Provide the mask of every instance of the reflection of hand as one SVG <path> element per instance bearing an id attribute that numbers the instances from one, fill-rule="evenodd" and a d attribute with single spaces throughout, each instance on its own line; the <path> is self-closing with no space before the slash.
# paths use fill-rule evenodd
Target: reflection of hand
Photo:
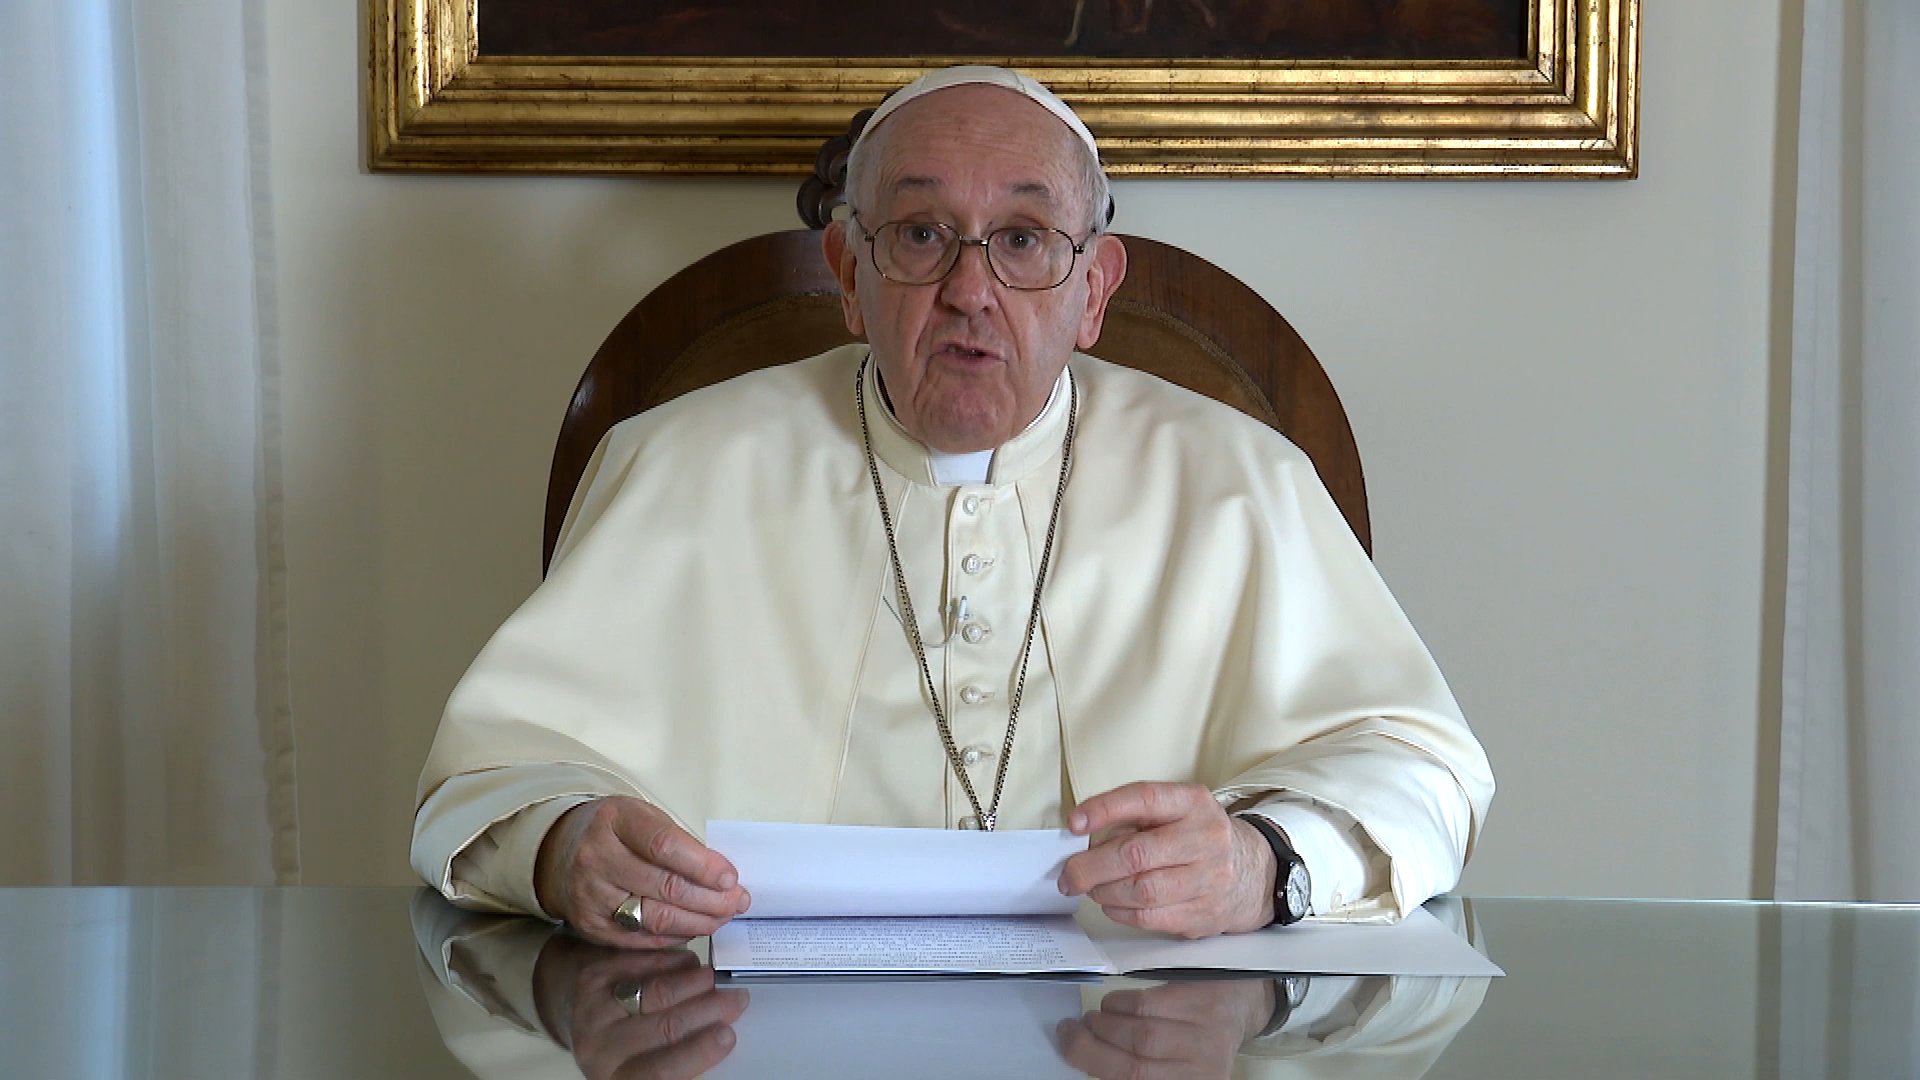
<path id="1" fill-rule="evenodd" d="M 731 863 L 679 827 L 665 812 L 638 798 L 614 796 L 597 799 L 570 809 L 549 829 L 536 857 L 536 896 L 545 911 L 561 918 L 586 937 L 601 944 L 648 948 L 683 944 L 690 938 L 708 935 L 748 906 L 749 899 Z M 638 899 L 642 930 L 631 931 L 613 922 L 613 914 L 630 896 Z"/>
<path id="2" fill-rule="evenodd" d="M 623 950 L 595 946 L 559 933 L 543 948 L 535 969 L 534 992 L 541 1019 L 556 1039 L 569 1047 L 587 1080 L 684 1080 L 710 1070 L 731 1052 L 735 1041 L 731 1027 L 748 1006 L 745 990 L 716 990 L 714 972 L 688 950 Z M 636 984 L 639 989 L 638 1012 L 620 998 Z"/>
<path id="3" fill-rule="evenodd" d="M 1087 894 L 1114 922 L 1189 938 L 1260 929 L 1273 920 L 1273 852 L 1253 826 L 1229 817 L 1207 789 L 1197 784 L 1131 783 L 1083 801 L 1068 816 L 1074 835 L 1106 834 L 1103 840 L 1066 861 L 1059 883 L 1067 895 Z"/>
<path id="4" fill-rule="evenodd" d="M 1070 1065 L 1097 1078 L 1124 1077 L 1134 1080 L 1193 1077 L 1214 1080 L 1230 1075 L 1239 1048 L 1264 1028 L 1274 1008 L 1275 993 L 1272 979 L 1178 982 L 1140 990 L 1115 991 L 1102 1000 L 1100 1008 L 1076 1020 L 1063 1021 L 1058 1030 L 1062 1055 Z"/>

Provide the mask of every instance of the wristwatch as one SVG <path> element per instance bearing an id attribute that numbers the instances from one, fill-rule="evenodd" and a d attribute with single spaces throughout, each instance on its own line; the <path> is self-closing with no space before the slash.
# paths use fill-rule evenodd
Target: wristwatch
<path id="1" fill-rule="evenodd" d="M 1311 881 L 1305 862 L 1294 849 L 1284 831 L 1270 820 L 1258 814 L 1246 813 L 1238 816 L 1256 829 L 1268 843 L 1275 857 L 1274 913 L 1273 925 L 1292 925 L 1307 916 L 1311 908 Z"/>
<path id="2" fill-rule="evenodd" d="M 1294 974 L 1273 976 L 1275 987 L 1275 1005 L 1266 1026 L 1256 1035 L 1256 1039 L 1269 1037 L 1279 1032 L 1284 1028 L 1294 1012 L 1304 1003 L 1309 985 L 1309 976 Z"/>

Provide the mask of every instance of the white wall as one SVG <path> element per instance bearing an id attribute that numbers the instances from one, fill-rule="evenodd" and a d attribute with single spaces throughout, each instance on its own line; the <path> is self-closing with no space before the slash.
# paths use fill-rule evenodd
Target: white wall
<path id="1" fill-rule="evenodd" d="M 1466 887 L 1480 893 L 1747 895 L 1752 887 L 1761 710 L 1770 290 L 1779 0 L 1697 0 L 1650 6 L 1645 24 L 1643 178 L 1631 183 L 1123 182 L 1119 228 L 1182 243 L 1239 275 L 1285 311 L 1322 358 L 1347 403 L 1369 472 L 1379 564 L 1442 662 L 1493 758 L 1502 793 Z M 320 883 L 403 882 L 412 786 L 446 693 L 487 635 L 537 581 L 542 494 L 556 426 L 581 367 L 626 308 L 676 268 L 731 240 L 792 225 L 791 183 L 371 176 L 362 171 L 360 29 L 354 5 L 272 2 L 273 156 L 285 407 L 291 638 L 307 880 Z"/>

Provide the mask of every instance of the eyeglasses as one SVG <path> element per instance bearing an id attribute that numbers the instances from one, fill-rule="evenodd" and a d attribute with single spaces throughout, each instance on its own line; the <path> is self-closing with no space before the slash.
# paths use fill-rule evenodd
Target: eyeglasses
<path id="1" fill-rule="evenodd" d="M 875 268 L 888 280 L 907 285 L 932 285 L 947 278 L 965 246 L 982 247 L 989 269 L 1001 284 L 1014 290 L 1039 291 L 1056 288 L 1069 278 L 1078 256 L 1086 251 L 1086 244 L 1057 229 L 1037 226 L 1007 226 L 993 230 L 984 237 L 966 236 L 948 224 L 926 221 L 892 221 L 869 231 L 856 213 L 851 216 L 866 234 Z"/>

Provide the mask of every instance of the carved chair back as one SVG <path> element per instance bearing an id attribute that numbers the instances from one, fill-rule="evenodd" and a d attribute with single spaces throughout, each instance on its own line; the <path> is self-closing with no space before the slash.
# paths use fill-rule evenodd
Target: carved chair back
<path id="1" fill-rule="evenodd" d="M 810 228 L 761 235 L 723 248 L 684 269 L 643 298 L 610 333 L 586 369 L 566 411 L 554 457 L 547 496 L 542 566 L 548 565 L 577 483 L 602 436 L 621 420 L 695 389 L 764 367 L 796 360 L 854 340 L 842 323 L 837 284 L 820 251 L 819 233 L 842 198 L 846 148 L 867 116 L 861 113 L 847 135 L 828 142 L 799 194 L 800 214 Z M 1325 372 L 1299 335 L 1271 305 L 1232 275 L 1190 252 L 1144 237 L 1122 236 L 1129 255 L 1128 274 L 1109 307 L 1102 336 L 1089 353 L 1160 376 L 1230 405 L 1278 429 L 1307 453 L 1363 548 L 1372 549 L 1361 461 L 1345 412 Z"/>

